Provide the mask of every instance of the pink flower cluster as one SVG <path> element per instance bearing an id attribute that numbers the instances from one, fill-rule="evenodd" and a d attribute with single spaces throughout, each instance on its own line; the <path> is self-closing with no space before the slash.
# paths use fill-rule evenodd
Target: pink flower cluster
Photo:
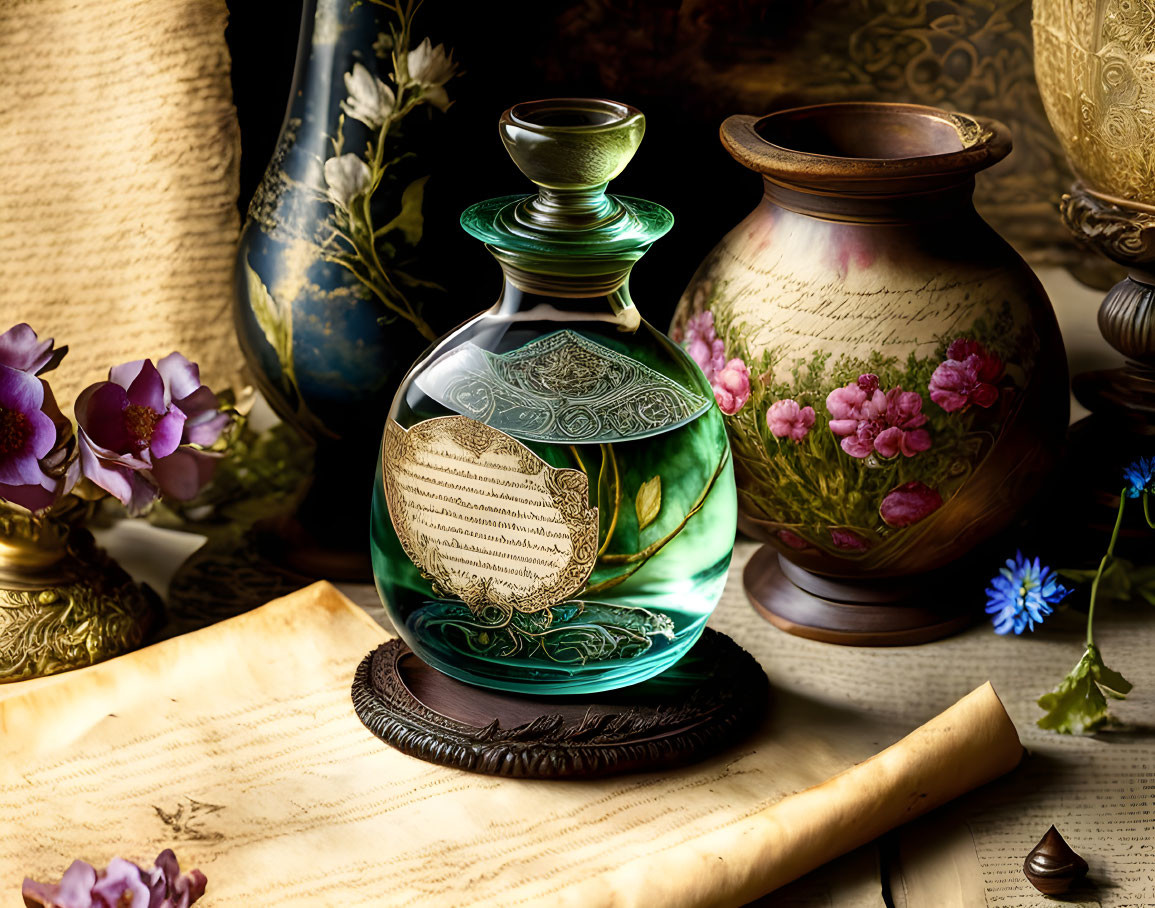
<path id="1" fill-rule="evenodd" d="M 947 359 L 936 368 L 929 382 L 928 388 L 930 399 L 948 413 L 959 411 L 973 404 L 988 409 L 998 399 L 998 390 L 994 384 L 1002 377 L 1004 369 L 1002 361 L 988 351 L 978 342 L 961 336 L 951 343 L 947 351 Z"/>
<path id="2" fill-rule="evenodd" d="M 866 458 L 874 451 L 886 459 L 901 454 L 908 457 L 931 448 L 931 437 L 923 427 L 928 417 L 921 411 L 922 399 L 920 394 L 897 387 L 883 393 L 876 375 L 867 373 L 859 376 L 858 380 L 830 392 L 825 403 L 831 416 L 830 427 L 833 433 L 841 438 L 841 448 L 855 458 Z"/>
<path id="3" fill-rule="evenodd" d="M 741 358 L 726 359 L 723 341 L 716 336 L 713 313 L 707 309 L 688 319 L 682 342 L 695 362 L 699 365 L 713 389 L 718 406 L 726 415 L 733 415 L 743 407 L 750 397 L 750 379 L 748 367 Z"/>
<path id="4" fill-rule="evenodd" d="M 780 438 L 788 438 L 799 443 L 809 432 L 815 423 L 816 415 L 812 406 L 801 407 L 794 399 L 785 399 L 776 402 L 769 407 L 766 418 L 769 429 L 774 436 Z"/>

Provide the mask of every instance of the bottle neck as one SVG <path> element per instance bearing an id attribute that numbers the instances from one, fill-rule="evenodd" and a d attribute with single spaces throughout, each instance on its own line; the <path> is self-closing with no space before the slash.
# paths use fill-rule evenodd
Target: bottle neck
<path id="1" fill-rule="evenodd" d="M 573 273 L 576 263 L 566 260 L 566 274 L 527 271 L 508 261 L 499 251 L 491 249 L 502 265 L 504 281 L 497 307 L 498 314 L 509 316 L 526 313 L 544 307 L 554 314 L 571 314 L 580 319 L 601 320 L 617 324 L 623 330 L 634 331 L 641 322 L 640 314 L 634 305 L 629 290 L 629 274 L 632 263 L 613 275 Z"/>

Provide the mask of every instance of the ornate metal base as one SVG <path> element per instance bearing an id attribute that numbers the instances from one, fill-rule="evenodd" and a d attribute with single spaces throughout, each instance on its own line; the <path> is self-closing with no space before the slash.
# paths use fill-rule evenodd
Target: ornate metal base
<path id="1" fill-rule="evenodd" d="M 925 643 L 959 632 L 981 615 L 981 583 L 977 591 L 968 591 L 948 582 L 929 582 L 927 577 L 852 583 L 839 582 L 813 575 L 790 564 L 770 546 L 764 546 L 753 555 L 744 570 L 743 583 L 749 599 L 759 613 L 778 628 L 795 635 L 824 642 L 860 646 L 892 646 Z"/>
<path id="2" fill-rule="evenodd" d="M 1155 208 L 1140 203 L 1104 196 L 1077 182 L 1062 200 L 1061 211 L 1068 228 L 1112 260 L 1129 268 L 1129 275 L 1109 289 L 1098 312 L 1098 325 L 1104 338 L 1129 361 L 1125 368 L 1084 373 L 1075 377 L 1073 389 L 1079 401 L 1092 411 L 1127 425 L 1129 430 L 1146 435 L 1155 432 Z"/>
<path id="3" fill-rule="evenodd" d="M 139 647 L 159 613 L 159 599 L 136 585 L 125 571 L 102 550 L 98 548 L 87 530 L 73 529 L 65 556 L 40 573 L 5 570 L 0 578 L 0 682 L 18 681 L 86 666 Z"/>
<path id="4" fill-rule="evenodd" d="M 473 772 L 522 778 L 591 778 L 626 772 L 667 768 L 700 760 L 739 740 L 762 720 L 768 701 L 769 683 L 755 660 L 726 636 L 708 628 L 686 657 L 657 677 L 629 688 L 583 697 L 528 697 L 473 687 L 447 677 L 421 662 L 399 639 L 387 641 L 362 661 L 351 688 L 355 709 L 367 728 L 381 739 L 412 757 Z"/>

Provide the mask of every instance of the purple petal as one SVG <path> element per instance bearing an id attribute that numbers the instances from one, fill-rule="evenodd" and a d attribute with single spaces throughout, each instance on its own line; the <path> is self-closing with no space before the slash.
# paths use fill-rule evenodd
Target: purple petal
<path id="1" fill-rule="evenodd" d="M 0 407 L 17 411 L 26 415 L 41 410 L 44 400 L 44 383 L 34 376 L 4 365 L 0 365 Z"/>
<path id="2" fill-rule="evenodd" d="M 172 408 L 155 425 L 149 445 L 149 451 L 154 463 L 159 458 L 163 458 L 173 453 L 181 442 L 186 416 L 179 409 Z"/>
<path id="3" fill-rule="evenodd" d="M 128 399 L 131 404 L 148 407 L 157 413 L 165 413 L 167 406 L 163 379 L 150 360 L 145 360 L 137 376 L 128 387 L 127 392 Z"/>
<path id="4" fill-rule="evenodd" d="M 44 476 L 50 485 L 35 484 L 13 485 L 0 484 L 0 499 L 16 504 L 29 510 L 35 512 L 44 510 L 53 505 L 59 496 L 54 482 L 46 475 Z"/>
<path id="5" fill-rule="evenodd" d="M 202 385 L 191 394 L 174 402 L 190 418 L 200 415 L 206 412 L 219 410 L 220 404 L 218 397 L 206 386 Z"/>
<path id="6" fill-rule="evenodd" d="M 77 399 L 75 409 L 78 424 L 90 437 L 97 444 L 111 452 L 126 453 L 134 448 L 134 442 L 125 425 L 125 411 L 129 404 L 128 393 L 119 384 L 109 381 L 95 384 L 84 390 Z"/>
<path id="7" fill-rule="evenodd" d="M 172 401 L 181 401 L 187 398 L 202 387 L 199 375 L 199 367 L 178 352 L 174 352 L 159 360 L 156 367 L 163 380 Z"/>
<path id="8" fill-rule="evenodd" d="M 48 479 L 35 456 L 29 453 L 9 455 L 0 459 L 0 483 L 11 486 L 28 485 L 44 485 Z"/>
<path id="9" fill-rule="evenodd" d="M 152 469 L 152 474 L 164 495 L 179 500 L 191 500 L 210 481 L 220 457 L 183 446 L 171 455 L 155 462 Z"/>
<path id="10" fill-rule="evenodd" d="M 200 418 L 188 420 L 185 424 L 185 442 L 208 447 L 216 443 L 231 421 L 231 417 L 226 413 L 217 412 L 210 415 L 204 413 Z"/>
<path id="11" fill-rule="evenodd" d="M 92 888 L 92 894 L 110 906 L 129 905 L 148 906 L 150 901 L 150 891 L 142 880 L 140 867 L 122 858 L 114 857 L 110 862 L 104 874 Z"/>
<path id="12" fill-rule="evenodd" d="M 59 885 L 42 884 L 25 877 L 21 891 L 27 905 L 39 904 L 58 908 L 92 908 L 91 890 L 96 881 L 96 871 L 92 866 L 82 861 L 76 860 L 65 872 Z"/>
<path id="13" fill-rule="evenodd" d="M 35 332 L 28 324 L 22 322 L 0 335 L 0 364 L 22 371 L 34 374 L 52 358 L 53 338 L 40 342 Z"/>
<path id="14" fill-rule="evenodd" d="M 99 457 L 83 428 L 78 431 L 79 460 L 82 475 L 126 505 L 132 500 L 134 490 L 132 479 L 134 474 L 132 470 L 114 462 L 109 462 Z"/>
<path id="15" fill-rule="evenodd" d="M 127 390 L 138 376 L 143 367 L 146 360 L 137 360 L 109 368 L 109 380 L 119 385 L 123 388 Z"/>

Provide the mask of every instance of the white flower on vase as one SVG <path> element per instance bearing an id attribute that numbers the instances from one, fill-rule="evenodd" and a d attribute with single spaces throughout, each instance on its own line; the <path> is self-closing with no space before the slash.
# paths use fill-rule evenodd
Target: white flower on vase
<path id="1" fill-rule="evenodd" d="M 369 167 L 359 156 L 350 153 L 328 159 L 324 165 L 324 174 L 328 189 L 328 196 L 335 205 L 348 212 L 353 199 L 367 190 L 371 180 Z"/>
<path id="2" fill-rule="evenodd" d="M 443 45 L 432 46 L 430 39 L 426 37 L 418 46 L 409 51 L 407 65 L 410 78 L 422 88 L 422 97 L 444 112 L 449 104 L 449 98 L 443 86 L 456 72 L 457 65 L 452 59 L 451 53 L 447 54 Z"/>
<path id="3" fill-rule="evenodd" d="M 347 115 L 364 123 L 372 129 L 379 129 L 392 112 L 395 104 L 395 96 L 393 91 L 362 64 L 355 63 L 352 72 L 345 74 L 344 80 L 348 95 L 347 99 L 341 102 L 341 108 Z"/>

